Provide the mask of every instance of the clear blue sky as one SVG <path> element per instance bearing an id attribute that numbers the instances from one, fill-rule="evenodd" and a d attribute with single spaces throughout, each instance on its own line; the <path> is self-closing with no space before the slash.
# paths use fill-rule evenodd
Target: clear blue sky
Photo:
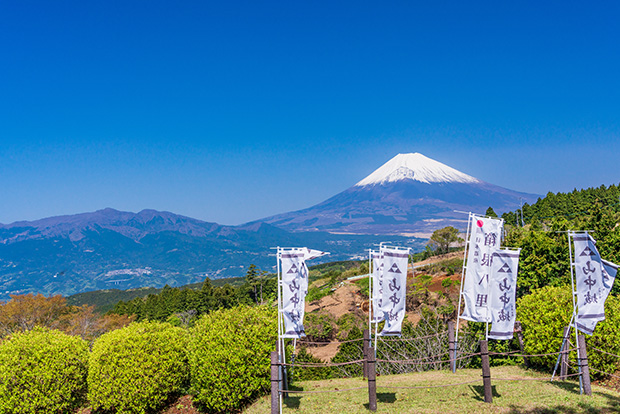
<path id="1" fill-rule="evenodd" d="M 355 184 L 397 153 L 419 152 L 483 180 L 515 190 L 541 194 L 620 182 L 620 2 L 538 2 L 284 1 L 280 2 L 234 1 L 12 1 L 0 1 L 0 223 L 91 211 L 107 207 L 130 211 L 152 208 L 231 225 L 313 205 Z"/>

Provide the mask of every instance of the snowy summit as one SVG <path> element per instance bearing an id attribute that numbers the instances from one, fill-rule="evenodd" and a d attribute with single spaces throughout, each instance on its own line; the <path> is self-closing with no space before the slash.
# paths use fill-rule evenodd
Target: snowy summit
<path id="1" fill-rule="evenodd" d="M 387 162 L 355 185 L 359 187 L 407 180 L 411 180 L 426 183 L 442 183 L 446 182 L 459 183 L 480 183 L 481 181 L 475 178 L 439 162 L 429 158 L 419 153 L 410 153 L 408 154 L 399 154 Z"/>

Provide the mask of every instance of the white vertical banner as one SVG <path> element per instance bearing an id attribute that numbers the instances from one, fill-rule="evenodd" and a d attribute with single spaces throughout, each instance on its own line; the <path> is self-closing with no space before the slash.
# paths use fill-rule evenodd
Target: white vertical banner
<path id="1" fill-rule="evenodd" d="M 503 226 L 503 219 L 499 219 L 477 216 L 470 213 L 470 226 L 467 262 L 462 291 L 464 306 L 464 310 L 460 318 L 476 322 L 491 322 L 487 312 L 489 280 L 493 256 L 499 249 Z"/>
<path id="2" fill-rule="evenodd" d="M 593 334 L 596 324 L 605 319 L 604 304 L 611 290 L 617 272 L 618 266 L 610 262 L 602 260 L 596 246 L 596 241 L 587 233 L 572 234 L 575 256 L 574 267 L 577 298 L 576 302 L 578 311 L 576 325 L 578 330 L 589 335 Z"/>
<path id="3" fill-rule="evenodd" d="M 488 335 L 488 339 L 505 340 L 512 339 L 516 317 L 516 293 L 517 279 L 520 249 L 514 250 L 501 249 L 493 254 L 493 259 L 491 269 L 491 276 L 489 282 L 489 309 L 492 326 Z"/>
<path id="4" fill-rule="evenodd" d="M 602 267 L 603 288 L 602 297 L 602 312 L 595 313 L 597 316 L 590 318 L 581 318 L 579 324 L 578 328 L 584 332 L 589 332 L 593 333 L 597 323 L 605 319 L 604 310 L 604 304 L 613 286 L 617 273 L 618 268 L 619 266 L 611 262 L 601 259 Z"/>
<path id="5" fill-rule="evenodd" d="M 603 286 L 604 286 L 603 302 L 605 302 L 608 296 L 611 291 L 616 278 L 617 272 L 620 266 L 611 262 L 601 259 L 602 265 Z"/>
<path id="6" fill-rule="evenodd" d="M 302 286 L 302 290 L 304 293 L 304 300 L 308 290 L 308 270 L 307 266 L 306 261 L 310 260 L 329 254 L 329 253 L 311 249 L 307 248 L 298 248 L 293 250 L 300 252 L 304 254 L 304 258 L 303 265 L 301 270 L 302 274 L 301 276 Z"/>
<path id="7" fill-rule="evenodd" d="M 409 249 L 386 248 L 384 247 L 380 250 L 383 257 L 383 284 L 382 307 L 385 323 L 383 330 L 378 335 L 383 336 L 401 335 L 402 323 L 405 317 L 406 289 L 406 280 L 408 265 L 409 253 Z"/>
<path id="8" fill-rule="evenodd" d="M 321 256 L 328 253 L 322 252 L 305 248 L 293 248 L 295 249 L 285 250 L 280 252 L 281 270 L 282 294 L 281 312 L 284 324 L 284 331 L 281 338 L 299 338 L 305 335 L 305 330 L 303 324 L 305 309 L 305 299 L 308 289 L 308 270 L 305 261 Z"/>
<path id="9" fill-rule="evenodd" d="M 304 281 L 305 266 L 304 253 L 296 251 L 286 251 L 281 253 L 280 258 L 281 262 L 282 294 L 282 301 L 281 310 L 284 323 L 284 331 L 281 336 L 284 338 L 299 338 L 306 335 L 303 324 L 305 297 L 308 290 L 304 290 L 303 285 L 307 286 L 307 280 Z"/>
<path id="10" fill-rule="evenodd" d="M 374 251 L 370 250 L 370 255 L 372 266 L 372 271 L 371 275 L 372 279 L 372 322 L 377 323 L 383 320 L 383 313 L 382 309 L 383 299 L 383 269 L 384 265 L 383 256 L 380 251 Z"/>

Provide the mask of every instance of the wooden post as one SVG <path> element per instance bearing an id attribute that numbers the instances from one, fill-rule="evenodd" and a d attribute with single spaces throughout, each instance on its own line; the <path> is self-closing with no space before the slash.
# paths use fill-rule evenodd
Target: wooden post
<path id="1" fill-rule="evenodd" d="M 585 341 L 585 336 L 579 333 L 578 338 L 578 342 L 579 352 L 580 358 L 579 365 L 581 369 L 582 382 L 584 391 L 585 394 L 591 396 L 592 394 L 588 362 L 587 357 L 587 353 Z"/>
<path id="2" fill-rule="evenodd" d="M 449 353 L 450 369 L 454 374 L 456 370 L 456 359 L 455 327 L 453 321 L 448 321 L 448 335 L 449 349 Z"/>
<path id="3" fill-rule="evenodd" d="M 492 403 L 492 391 L 490 371 L 490 366 L 488 348 L 488 342 L 485 340 L 480 340 L 480 346 L 482 366 L 482 373 L 484 389 L 484 399 L 485 403 Z"/>
<path id="4" fill-rule="evenodd" d="M 515 321 L 515 324 L 514 331 L 517 335 L 518 342 L 519 342 L 520 351 L 522 355 L 525 355 L 524 346 L 524 342 L 522 329 L 520 321 Z M 527 357 L 523 357 L 525 367 L 530 367 L 529 361 Z"/>
<path id="5" fill-rule="evenodd" d="M 377 411 L 376 379 L 376 363 L 374 349 L 373 347 L 368 347 L 368 354 L 367 358 L 368 362 L 368 380 L 369 402 L 369 407 L 370 411 Z"/>
<path id="6" fill-rule="evenodd" d="M 567 326 L 564 330 L 563 338 L 567 339 L 564 345 L 564 349 L 562 351 L 560 361 L 560 380 L 567 380 L 568 368 L 568 361 L 570 344 L 568 340 L 568 337 L 571 327 Z"/>
<path id="7" fill-rule="evenodd" d="M 363 332 L 363 356 L 364 360 L 363 367 L 363 377 L 365 380 L 368 376 L 368 350 L 370 343 L 370 338 L 369 331 L 370 330 L 366 329 Z"/>
<path id="8" fill-rule="evenodd" d="M 279 414 L 279 356 L 277 351 L 272 351 L 271 354 L 271 414 Z"/>

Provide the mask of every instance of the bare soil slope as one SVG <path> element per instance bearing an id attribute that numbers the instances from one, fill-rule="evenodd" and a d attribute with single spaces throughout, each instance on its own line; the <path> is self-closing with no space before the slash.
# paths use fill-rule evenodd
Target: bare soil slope
<path id="1" fill-rule="evenodd" d="M 310 303 L 306 302 L 305 307 L 305 313 L 320 311 L 326 311 L 336 320 L 348 313 L 359 312 L 364 314 L 364 318 L 368 319 L 368 301 L 362 297 L 359 287 L 352 281 L 342 281 L 332 294 L 325 297 L 316 302 Z M 327 361 L 335 356 L 338 350 L 339 343 L 336 341 L 324 344 L 313 344 L 306 349 L 313 356 L 322 360 Z M 434 256 L 423 261 L 414 263 L 413 268 L 417 268 L 451 259 L 462 257 L 463 251 L 458 252 L 452 252 L 444 255 Z M 437 292 L 443 289 L 442 284 L 443 280 L 448 278 L 455 281 L 460 281 L 460 272 L 452 275 L 440 274 L 433 275 L 432 281 L 428 287 L 429 292 Z M 411 310 L 406 313 L 408 321 L 415 323 L 419 322 L 420 316 L 416 310 Z M 408 285 L 413 280 L 414 274 L 410 266 L 408 274 Z"/>

